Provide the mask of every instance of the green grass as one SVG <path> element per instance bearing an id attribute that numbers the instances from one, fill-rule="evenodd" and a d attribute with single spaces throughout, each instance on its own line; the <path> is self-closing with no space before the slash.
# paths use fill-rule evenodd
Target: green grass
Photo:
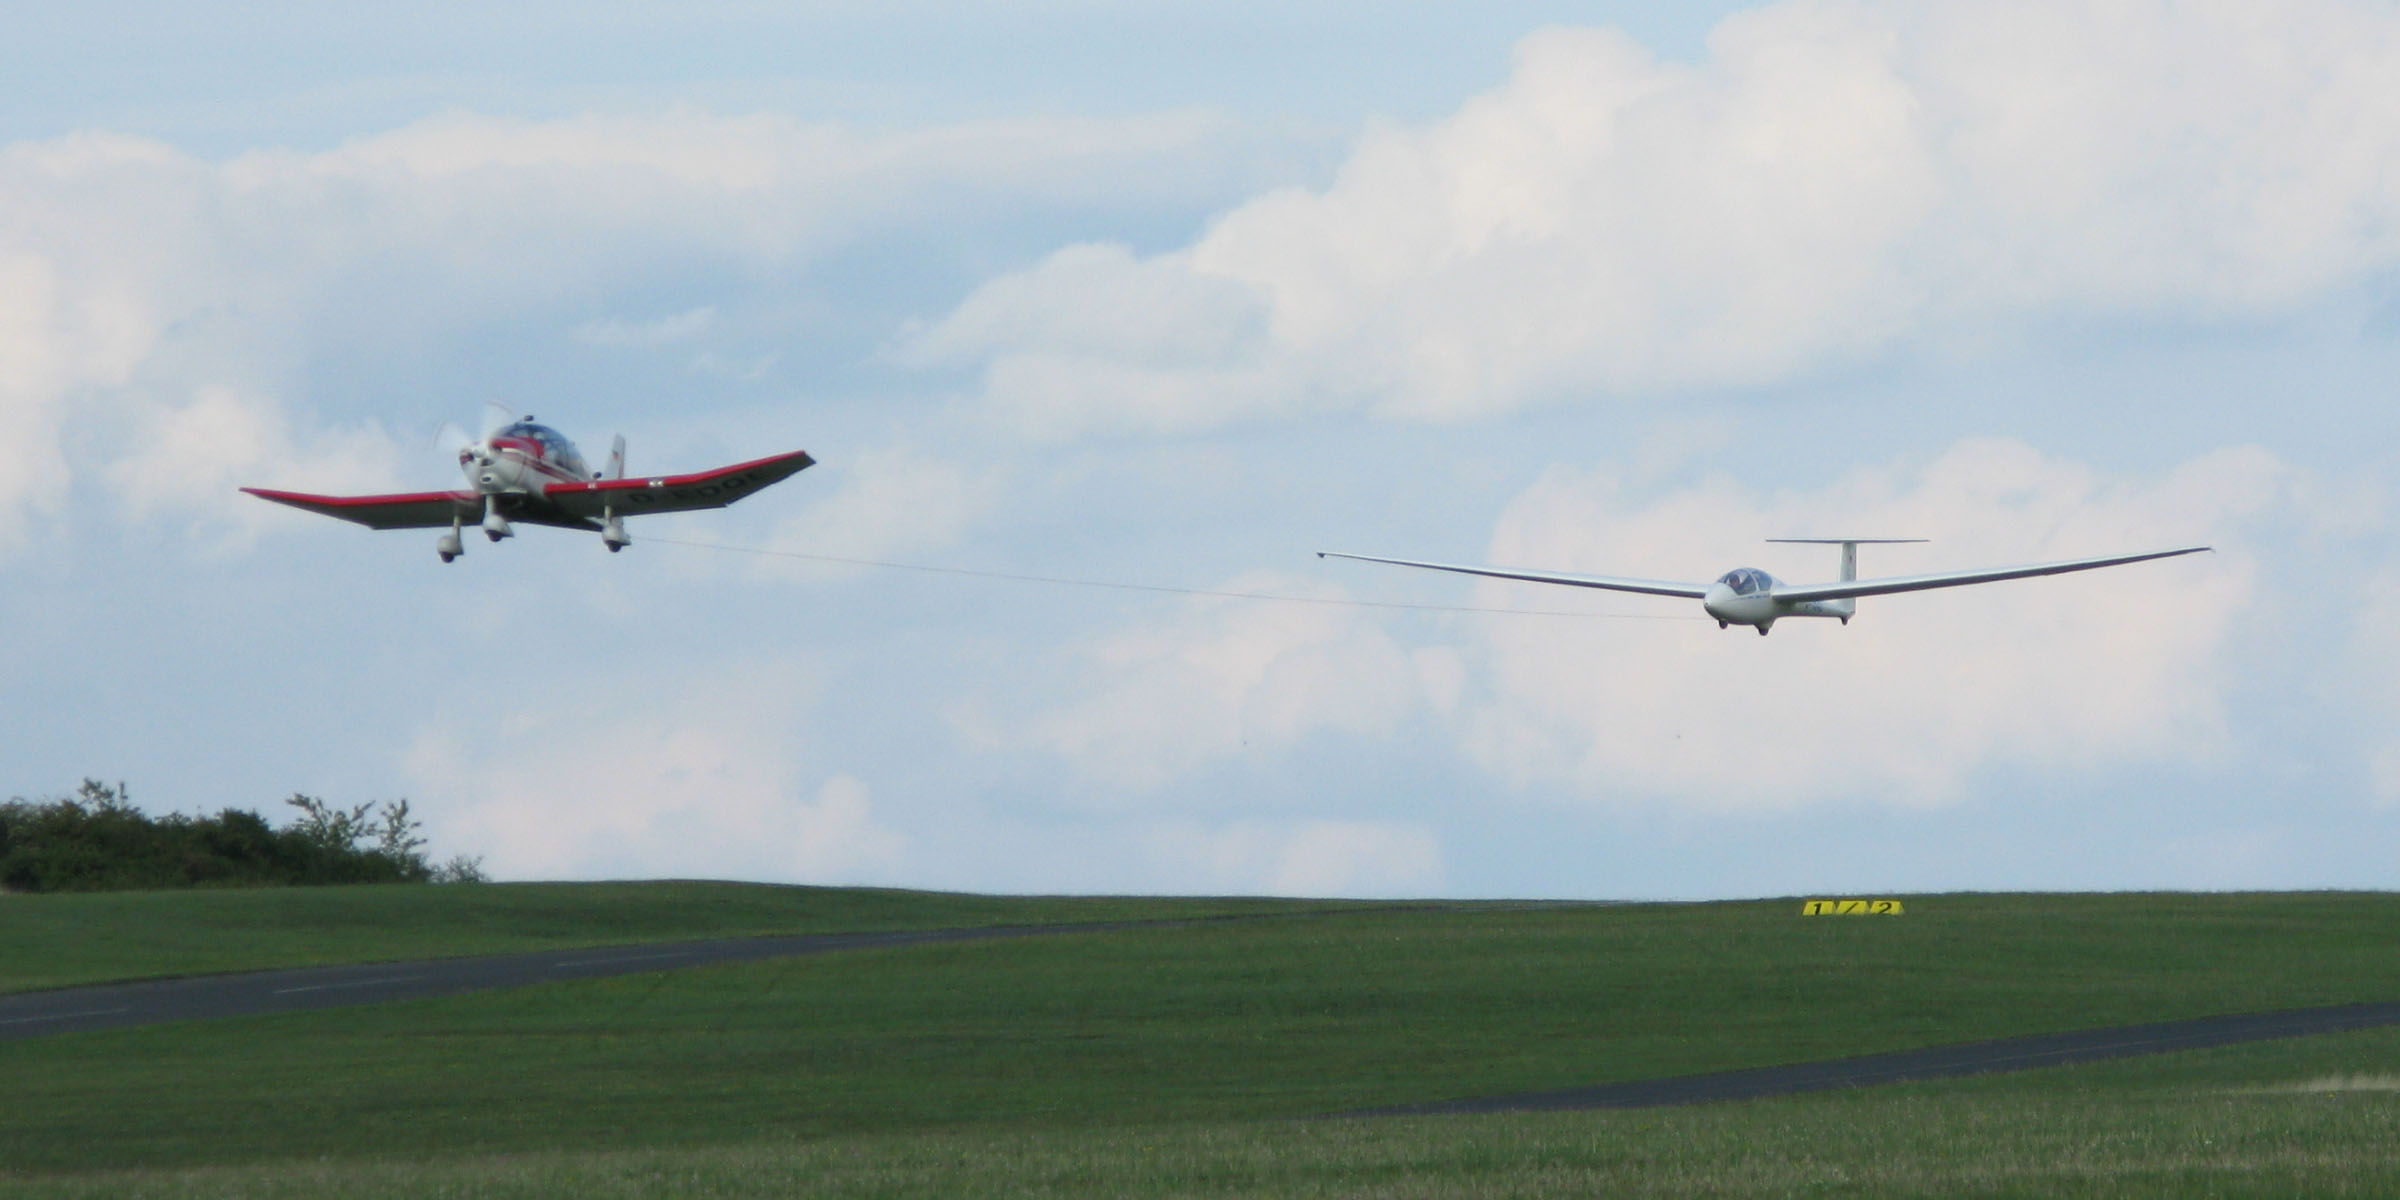
<path id="1" fill-rule="evenodd" d="M 1356 1121 L 1245 1121 L 800 1136 L 771 1133 L 728 1144 L 355 1160 L 290 1160 L 242 1166 L 101 1171 L 0 1183 L 0 1194 L 84 1197 L 678 1197 L 804 1195 L 833 1198 L 993 1196 L 1308 1197 L 1748 1197 L 1858 1195 L 1977 1197 L 2389 1196 L 2400 1193 L 2400 1157 L 2390 1152 L 2400 1099 L 2393 1091 L 2324 1091 L 2310 1087 L 2369 1062 L 2400 1068 L 2400 1033 L 2385 1031 L 2199 1052 L 2139 1064 L 2120 1063 L 1973 1080 L 1674 1110 Z"/>
<path id="2" fill-rule="evenodd" d="M 588 884 L 403 885 L 0 896 L 0 993 L 152 977 L 699 938 L 1207 916 L 1324 907 L 1310 902 L 1236 899 L 1001 897 L 943 893 L 674 881 Z"/>
<path id="3" fill-rule="evenodd" d="M 2400 996 L 2400 898 L 2378 895 L 2150 896 L 1914 897 L 1904 918 L 1800 919 L 1791 903 L 1528 909 L 1331 910 L 1287 918 L 857 953 L 560 985 L 402 1005 L 0 1043 L 0 1186 L 90 1194 L 826 1194 L 1444 1195 L 1791 1194 L 1827 1179 L 1890 1194 L 2151 1194 L 2400 1191 L 2382 1152 L 2400 1112 L 2392 1092 L 2298 1094 L 2261 1089 L 2339 1075 L 2400 1077 L 2400 1034 L 2386 1031 L 2002 1077 L 1680 1111 L 1368 1121 L 1307 1119 L 1351 1108 L 1753 1066 L 2022 1033 Z M 942 898 L 852 893 L 856 921 L 905 910 L 936 924 L 964 924 Z"/>

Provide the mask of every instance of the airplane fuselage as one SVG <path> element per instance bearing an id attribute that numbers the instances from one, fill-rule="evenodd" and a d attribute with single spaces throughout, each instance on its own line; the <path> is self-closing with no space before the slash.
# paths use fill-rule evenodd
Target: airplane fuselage
<path id="1" fill-rule="evenodd" d="M 600 478 L 589 469 L 571 441 L 548 427 L 525 421 L 507 426 L 476 445 L 460 450 L 459 463 L 472 489 L 484 496 L 538 494 L 551 483 L 585 483 Z"/>

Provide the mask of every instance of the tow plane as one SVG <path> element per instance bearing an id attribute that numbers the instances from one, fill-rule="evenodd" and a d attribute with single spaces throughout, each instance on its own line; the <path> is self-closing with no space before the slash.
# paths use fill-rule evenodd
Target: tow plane
<path id="1" fill-rule="evenodd" d="M 1764 637 L 1777 620 L 1787 617 L 1831 617 L 1846 625 L 1855 612 L 1856 598 L 1943 588 L 2081 571 L 2209 551 L 2212 547 L 2200 546 L 2017 566 L 1858 580 L 1857 546 L 1920 543 L 1926 539 L 1868 538 L 1776 538 L 1769 543 L 1840 545 L 1841 573 L 1838 582 L 1799 585 L 1787 584 L 1756 568 L 1740 567 L 1709 583 L 1689 583 L 1406 560 L 1333 552 L 1319 552 L 1319 558 L 1333 557 L 1497 578 L 1700 600 L 1704 609 L 1723 629 L 1735 624 L 1752 626 Z"/>
<path id="2" fill-rule="evenodd" d="M 267 500 L 382 530 L 449 527 L 436 546 L 445 564 L 463 554 L 462 528 L 472 520 L 494 544 L 513 535 L 516 522 L 598 533 L 612 554 L 631 544 L 622 521 L 629 516 L 723 507 L 811 466 L 815 461 L 803 450 L 690 474 L 640 477 L 625 476 L 625 439 L 618 435 L 604 469 L 593 472 L 570 440 L 527 414 L 461 448 L 457 459 L 469 486 L 462 490 L 363 496 L 329 496 L 247 487 L 240 490 Z"/>

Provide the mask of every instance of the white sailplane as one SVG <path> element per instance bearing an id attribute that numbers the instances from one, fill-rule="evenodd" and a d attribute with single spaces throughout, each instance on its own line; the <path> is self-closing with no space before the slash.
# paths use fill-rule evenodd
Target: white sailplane
<path id="1" fill-rule="evenodd" d="M 1745 567 L 1730 571 L 1711 583 L 1690 583 L 1407 560 L 1336 552 L 1319 552 L 1319 558 L 1334 557 L 1522 581 L 1696 599 L 1722 628 L 1737 624 L 1753 627 L 1764 637 L 1777 620 L 1787 617 L 1832 617 L 1847 625 L 1859 597 L 1952 587 L 2074 572 L 2209 551 L 2212 547 L 2200 546 L 2006 567 L 1870 579 L 1857 579 L 1857 546 L 1920 543 L 1927 539 L 1859 538 L 1777 538 L 1771 543 L 1837 545 L 1841 547 L 1841 576 L 1836 582 L 1796 585 L 1782 582 L 1760 569 Z"/>

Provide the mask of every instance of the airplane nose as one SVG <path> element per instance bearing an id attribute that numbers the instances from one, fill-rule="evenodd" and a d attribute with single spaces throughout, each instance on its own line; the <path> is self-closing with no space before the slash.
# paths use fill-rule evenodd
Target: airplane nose
<path id="1" fill-rule="evenodd" d="M 1711 585 L 1703 596 L 1703 604 L 1706 611 L 1721 620 L 1727 619 L 1728 615 L 1725 609 L 1735 597 L 1730 587 L 1720 582 Z"/>
<path id="2" fill-rule="evenodd" d="M 479 490 L 489 492 L 509 490 L 519 487 L 523 482 L 525 474 L 520 465 L 504 457 L 485 456 L 480 459 L 477 468 L 471 476 Z"/>

